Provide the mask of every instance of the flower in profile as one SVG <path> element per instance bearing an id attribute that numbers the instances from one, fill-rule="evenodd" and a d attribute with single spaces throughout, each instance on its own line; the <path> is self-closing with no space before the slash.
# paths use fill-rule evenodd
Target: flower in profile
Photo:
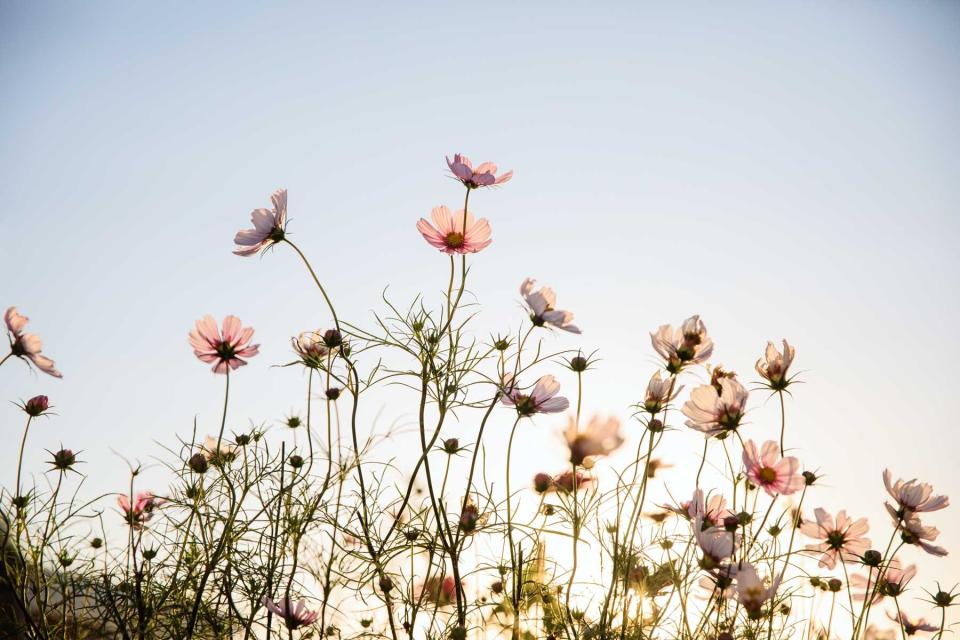
<path id="1" fill-rule="evenodd" d="M 724 437 L 730 432 L 738 428 L 745 413 L 748 392 L 734 377 L 723 377 L 718 380 L 719 390 L 713 384 L 701 385 L 692 391 L 688 400 L 682 407 L 682 412 L 688 419 L 685 425 L 704 433 L 706 437 L 717 436 Z"/>
<path id="2" fill-rule="evenodd" d="M 417 229 L 428 243 L 432 246 L 447 254 L 458 254 L 477 253 L 491 244 L 491 230 L 488 220 L 484 218 L 477 219 L 469 212 L 465 215 L 462 209 L 453 214 L 448 207 L 442 205 L 432 209 L 431 214 L 432 224 L 422 217 L 417 223 Z"/>
<path id="3" fill-rule="evenodd" d="M 4 318 L 10 343 L 11 354 L 23 360 L 29 364 L 31 363 L 41 371 L 57 378 L 62 378 L 62 374 L 56 369 L 54 361 L 42 354 L 42 340 L 34 334 L 24 333 L 24 330 L 30 319 L 20 314 L 15 307 L 9 307 L 4 314 Z"/>
<path id="4" fill-rule="evenodd" d="M 738 568 L 736 579 L 737 599 L 752 618 L 757 616 L 766 602 L 774 597 L 779 586 L 780 578 L 774 578 L 769 586 L 760 578 L 754 566 L 747 562 Z"/>
<path id="5" fill-rule="evenodd" d="M 556 413 L 564 411 L 569 407 L 569 402 L 566 398 L 557 396 L 560 389 L 560 383 L 551 375 L 545 375 L 538 379 L 532 390 L 528 393 L 523 392 L 516 383 L 512 375 L 508 374 L 504 378 L 501 402 L 506 405 L 515 407 L 519 415 L 523 417 L 528 417 L 538 413 Z"/>
<path id="6" fill-rule="evenodd" d="M 431 576 L 420 585 L 421 596 L 427 601 L 442 606 L 448 605 L 455 601 L 457 589 L 456 582 L 452 576 L 438 577 L 440 576 Z"/>
<path id="7" fill-rule="evenodd" d="M 298 337 L 292 339 L 293 349 L 300 358 L 303 365 L 313 369 L 323 369 L 327 366 L 329 361 L 336 353 L 337 347 L 328 347 L 325 341 L 325 334 L 318 330 L 301 332 Z"/>
<path id="8" fill-rule="evenodd" d="M 484 162 L 474 169 L 469 158 L 461 154 L 455 154 L 452 161 L 448 157 L 446 160 L 448 167 L 456 179 L 462 182 L 468 189 L 473 189 L 503 184 L 512 178 L 513 172 L 509 171 L 499 176 L 495 175 L 497 171 L 497 165 L 491 162 Z"/>
<path id="9" fill-rule="evenodd" d="M 800 462 L 794 457 L 781 457 L 779 444 L 772 440 L 766 441 L 759 452 L 755 443 L 750 440 L 745 443 L 742 456 L 748 479 L 755 485 L 764 489 L 770 496 L 789 495 L 804 488 L 806 483 L 804 476 L 799 471 Z"/>
<path id="10" fill-rule="evenodd" d="M 287 189 L 279 189 L 271 195 L 272 209 L 260 208 L 254 210 L 251 215 L 251 221 L 254 228 L 239 231 L 235 236 L 234 242 L 237 246 L 233 253 L 240 256 L 250 256 L 268 248 L 284 239 L 287 213 Z"/>
<path id="11" fill-rule="evenodd" d="M 290 597 L 285 597 L 277 603 L 265 595 L 262 601 L 264 606 L 275 615 L 282 619 L 288 630 L 295 630 L 301 627 L 314 624 L 319 617 L 319 613 L 307 609 L 306 604 L 306 600 L 301 600 L 294 604 Z"/>
<path id="12" fill-rule="evenodd" d="M 608 455 L 622 445 L 625 439 L 619 434 L 620 422 L 617 418 L 612 416 L 605 418 L 595 415 L 589 421 L 584 429 L 580 429 L 576 419 L 572 415 L 569 419 L 567 428 L 564 435 L 570 452 L 570 462 L 576 466 L 586 464 L 589 468 L 595 458 Z"/>
<path id="13" fill-rule="evenodd" d="M 820 540 L 820 543 L 807 545 L 806 550 L 822 554 L 819 560 L 819 566 L 831 569 L 835 568 L 838 558 L 842 562 L 856 561 L 870 546 L 870 540 L 864 536 L 870 529 L 866 518 L 861 518 L 855 521 L 848 517 L 845 510 L 839 511 L 835 519 L 822 508 L 816 508 L 815 513 L 816 522 L 804 522 L 800 527 L 800 531 L 808 537 Z"/>
<path id="14" fill-rule="evenodd" d="M 576 326 L 572 324 L 574 316 L 572 312 L 555 308 L 556 300 L 556 295 L 551 287 L 543 287 L 535 292 L 534 288 L 537 280 L 527 277 L 520 286 L 520 292 L 530 315 L 531 320 L 535 326 L 541 327 L 547 325 L 579 335 L 582 331 Z"/>
<path id="15" fill-rule="evenodd" d="M 258 354 L 259 345 L 249 345 L 254 331 L 251 327 L 242 328 L 240 319 L 230 314 L 223 319 L 222 336 L 213 317 L 207 315 L 196 323 L 195 328 L 189 335 L 189 340 L 195 354 L 202 362 L 215 364 L 212 369 L 214 373 L 225 374 L 231 369 L 236 369 L 248 363 L 241 358 L 248 358 Z"/>
<path id="16" fill-rule="evenodd" d="M 915 479 L 908 481 L 902 479 L 892 482 L 892 474 L 889 469 L 885 469 L 883 473 L 884 484 L 889 494 L 897 503 L 897 509 L 885 502 L 887 509 L 894 518 L 907 518 L 916 513 L 937 511 L 949 506 L 949 498 L 944 495 L 933 496 L 933 487 L 926 483 L 922 483 Z"/>
<path id="17" fill-rule="evenodd" d="M 550 487 L 562 493 L 572 493 L 575 489 L 578 491 L 586 489 L 592 486 L 595 482 L 595 478 L 589 474 L 578 471 L 575 473 L 572 471 L 566 471 L 555 476 L 551 480 Z"/>
<path id="18" fill-rule="evenodd" d="M 795 349 L 785 338 L 782 342 L 783 352 L 781 353 L 771 341 L 767 343 L 764 357 L 757 360 L 755 364 L 755 368 L 759 375 L 767 381 L 767 385 L 771 390 L 778 391 L 785 389 L 790 384 L 791 380 L 788 376 L 789 369 L 795 356 Z"/>
<path id="19" fill-rule="evenodd" d="M 892 621 L 902 626 L 902 628 L 906 635 L 912 636 L 920 632 L 932 632 L 939 631 L 939 627 L 927 622 L 924 618 L 912 619 L 902 612 L 896 615 L 887 612 L 887 617 Z"/>
<path id="20" fill-rule="evenodd" d="M 653 375 L 648 383 L 643 404 L 643 409 L 652 415 L 660 412 L 677 396 L 682 389 L 682 387 L 674 389 L 675 384 L 675 380 L 672 376 L 664 381 L 661 376 L 659 369 Z"/>
<path id="21" fill-rule="evenodd" d="M 713 353 L 713 342 L 707 334 L 707 329 L 698 315 L 694 315 L 684 321 L 680 327 L 675 329 L 669 324 L 660 326 L 656 332 L 650 334 L 652 343 L 655 350 L 664 360 L 667 371 L 671 373 L 678 373 L 685 365 L 705 363 Z"/>
<path id="22" fill-rule="evenodd" d="M 202 454 L 210 464 L 217 466 L 228 464 L 234 460 L 236 456 L 236 446 L 221 439 L 218 445 L 218 439 L 209 435 L 205 437 L 201 450 Z"/>
<path id="23" fill-rule="evenodd" d="M 664 508 L 688 520 L 698 521 L 707 528 L 722 525 L 725 518 L 735 515 L 727 507 L 726 498 L 721 494 L 712 494 L 706 499 L 702 489 L 696 489 L 691 500 L 683 502 L 676 506 L 670 505 L 660 505 Z"/>
<path id="24" fill-rule="evenodd" d="M 925 526 L 917 515 L 913 515 L 900 522 L 901 536 L 902 540 L 906 543 L 918 546 L 930 555 L 941 557 L 948 555 L 947 550 L 942 547 L 930 544 L 938 538 L 940 532 L 936 527 L 930 526 Z"/>
<path id="25" fill-rule="evenodd" d="M 137 494 L 132 505 L 129 498 L 126 494 L 118 495 L 117 501 L 118 505 L 123 513 L 126 521 L 130 526 L 136 529 L 142 528 L 144 524 L 152 518 L 154 510 L 162 504 L 164 501 L 156 497 L 150 492 L 146 491 Z"/>
<path id="26" fill-rule="evenodd" d="M 871 568 L 867 577 L 857 574 L 850 576 L 850 586 L 857 590 L 853 598 L 858 601 L 863 601 L 869 596 L 868 589 L 874 592 L 871 603 L 875 604 L 885 597 L 899 597 L 904 593 L 909 582 L 916 576 L 917 570 L 916 565 L 910 565 L 904 568 L 898 558 L 893 558 L 878 580 L 878 575 L 881 571 L 881 567 Z"/>
<path id="27" fill-rule="evenodd" d="M 734 554 L 737 548 L 739 540 L 737 532 L 729 532 L 720 527 L 704 526 L 703 518 L 698 516 L 694 521 L 694 536 L 704 556 L 701 561 L 701 567 L 708 571 L 715 569 Z"/>

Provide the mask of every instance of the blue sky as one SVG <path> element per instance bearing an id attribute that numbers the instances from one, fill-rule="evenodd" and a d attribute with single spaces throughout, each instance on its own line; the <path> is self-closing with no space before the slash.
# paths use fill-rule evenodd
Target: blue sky
<path id="1" fill-rule="evenodd" d="M 0 391 L 6 400 L 48 393 L 60 414 L 30 434 L 33 453 L 63 445 L 83 450 L 93 490 L 109 491 L 125 482 L 124 456 L 147 461 L 176 434 L 187 434 L 194 415 L 208 431 L 218 423 L 222 381 L 193 359 L 185 335 L 200 315 L 235 313 L 256 330 L 263 354 L 237 376 L 230 425 L 275 421 L 302 405 L 303 381 L 297 372 L 269 367 L 289 360 L 289 336 L 329 321 L 290 251 L 245 261 L 230 254 L 233 235 L 278 186 L 290 189 L 290 230 L 317 267 L 345 317 L 367 322 L 385 283 L 400 301 L 422 290 L 437 300 L 447 262 L 420 239 L 413 225 L 436 204 L 458 205 L 462 192 L 445 175 L 443 155 L 459 151 L 516 171 L 513 182 L 470 203 L 493 224 L 494 244 L 476 259 L 471 288 L 486 307 L 479 327 L 500 331 L 520 323 L 517 287 L 528 274 L 554 286 L 585 332 L 581 340 L 549 338 L 555 345 L 601 349 L 602 367 L 588 383 L 588 407 L 627 416 L 654 366 L 647 332 L 700 312 L 717 342 L 716 360 L 746 375 L 768 339 L 795 342 L 805 382 L 788 408 L 795 453 L 829 474 L 817 504 L 869 516 L 885 540 L 881 470 L 923 479 L 960 498 L 955 368 L 960 357 L 957 253 L 960 143 L 960 5 L 946 2 L 750 3 L 512 3 L 419 5 L 26 3 L 2 2 L 0 6 L 0 230 L 0 306 L 18 305 L 66 376 L 63 382 L 31 375 L 15 362 L 0 368 Z M 922 565 L 928 581 L 960 577 L 960 505 L 931 518 L 953 556 Z M 775 404 L 757 402 L 749 436 L 761 439 L 775 433 Z M 700 441 L 684 432 L 671 444 L 674 461 L 691 460 Z M 0 412 L 5 438 L 19 437 L 22 416 L 11 404 Z M 520 438 L 531 448 L 557 425 L 546 421 Z M 15 450 L 0 450 L 0 469 L 13 469 Z M 384 415 L 410 413 L 386 398 Z M 673 469 L 680 487 L 693 474 Z"/>

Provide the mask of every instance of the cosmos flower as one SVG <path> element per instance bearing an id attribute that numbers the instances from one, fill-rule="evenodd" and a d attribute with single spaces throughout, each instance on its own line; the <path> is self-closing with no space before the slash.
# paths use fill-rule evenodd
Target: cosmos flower
<path id="1" fill-rule="evenodd" d="M 451 576 L 440 577 L 438 576 L 431 576 L 419 586 L 421 595 L 426 601 L 435 603 L 439 606 L 445 606 L 453 603 L 456 599 L 456 595 L 457 589 L 455 579 Z"/>
<path id="2" fill-rule="evenodd" d="M 446 158 L 447 165 L 455 177 L 470 189 L 499 185 L 507 182 L 512 178 L 513 172 L 509 171 L 499 176 L 495 175 L 497 171 L 497 165 L 486 161 L 474 169 L 469 158 L 460 154 L 455 154 L 453 160 Z"/>
<path id="3" fill-rule="evenodd" d="M 739 535 L 735 532 L 729 532 L 719 527 L 704 526 L 703 517 L 697 517 L 694 521 L 694 535 L 697 542 L 704 555 L 700 565 L 708 571 L 716 568 L 735 553 L 739 542 Z"/>
<path id="4" fill-rule="evenodd" d="M 867 589 L 874 591 L 872 604 L 880 602 L 885 596 L 898 597 L 904 593 L 909 582 L 916 576 L 917 570 L 916 565 L 910 565 L 904 568 L 898 558 L 893 558 L 878 582 L 878 576 L 881 568 L 871 568 L 869 576 L 865 577 L 859 574 L 850 575 L 850 585 L 858 591 L 854 594 L 854 600 L 863 601 L 868 597 Z"/>
<path id="5" fill-rule="evenodd" d="M 805 485 L 805 479 L 799 471 L 800 463 L 796 457 L 780 457 L 780 447 L 776 441 L 770 440 L 764 443 L 759 453 L 754 441 L 750 440 L 745 443 L 742 456 L 748 478 L 755 485 L 764 489 L 770 496 L 789 495 L 802 489 Z"/>
<path id="6" fill-rule="evenodd" d="M 569 407 L 569 401 L 563 397 L 556 397 L 560 389 L 560 383 L 551 375 L 545 375 L 538 379 L 532 390 L 528 393 L 522 392 L 510 373 L 504 379 L 501 401 L 505 405 L 514 407 L 520 416 L 528 417 L 538 413 L 556 413 L 564 411 Z"/>
<path id="7" fill-rule="evenodd" d="M 902 612 L 898 615 L 894 615 L 887 611 L 887 617 L 894 622 L 902 626 L 903 630 L 908 636 L 912 636 L 920 632 L 931 632 L 938 631 L 940 627 L 927 622 L 923 617 L 915 620 L 910 618 Z"/>
<path id="8" fill-rule="evenodd" d="M 713 353 L 713 342 L 707 334 L 707 329 L 697 314 L 684 321 L 680 327 L 675 329 L 669 324 L 660 326 L 656 332 L 650 334 L 653 347 L 664 360 L 667 371 L 671 373 L 678 373 L 685 365 L 705 363 Z"/>
<path id="9" fill-rule="evenodd" d="M 942 557 L 948 555 L 947 549 L 931 544 L 938 537 L 940 532 L 936 527 L 923 525 L 918 516 L 913 515 L 900 522 L 901 538 L 905 543 L 918 546 L 931 555 Z"/>
<path id="10" fill-rule="evenodd" d="M 589 420 L 585 429 L 581 430 L 574 416 L 569 417 L 568 426 L 564 434 L 570 453 L 570 460 L 573 465 L 579 466 L 598 457 L 607 455 L 618 448 L 624 441 L 619 432 L 621 422 L 613 416 L 603 419 L 596 415 Z"/>
<path id="11" fill-rule="evenodd" d="M 325 340 L 325 334 L 318 330 L 303 332 L 297 337 L 291 340 L 294 350 L 300 358 L 302 363 L 309 368 L 320 369 L 327 366 L 329 358 L 336 353 L 338 347 L 328 347 Z"/>
<path id="12" fill-rule="evenodd" d="M 933 487 L 926 483 L 920 483 L 916 478 L 905 482 L 902 478 L 892 483 L 892 474 L 888 468 L 883 471 L 883 480 L 887 491 L 896 502 L 899 507 L 893 508 L 889 503 L 885 503 L 888 510 L 895 518 L 902 516 L 907 518 L 912 514 L 924 512 L 931 512 L 946 508 L 949 504 L 949 498 L 944 495 L 933 496 Z"/>
<path id="13" fill-rule="evenodd" d="M 718 380 L 720 391 L 713 385 L 701 385 L 692 391 L 688 400 L 683 406 L 682 412 L 688 419 L 685 425 L 704 433 L 706 437 L 720 436 L 737 429 L 745 413 L 748 392 L 734 377 L 723 377 Z"/>
<path id="14" fill-rule="evenodd" d="M 698 581 L 698 585 L 703 589 L 709 592 L 705 599 L 709 600 L 715 598 L 732 599 L 736 594 L 736 590 L 734 586 L 734 580 L 738 572 L 737 564 L 723 564 L 709 571 Z"/>
<path id="15" fill-rule="evenodd" d="M 541 327 L 547 325 L 579 335 L 582 331 L 576 326 L 572 324 L 574 316 L 572 312 L 556 309 L 556 293 L 550 288 L 546 286 L 534 292 L 535 280 L 527 277 L 520 286 L 520 293 L 530 314 L 531 320 L 535 326 Z"/>
<path id="16" fill-rule="evenodd" d="M 253 211 L 251 215 L 251 220 L 254 228 L 239 231 L 235 236 L 234 242 L 237 246 L 233 253 L 240 256 L 251 256 L 271 246 L 284 240 L 287 211 L 287 189 L 279 189 L 272 194 L 271 198 L 273 209 L 260 208 Z"/>
<path id="17" fill-rule="evenodd" d="M 219 447 L 217 438 L 209 435 L 205 437 L 201 450 L 203 457 L 209 462 L 215 465 L 218 465 L 231 462 L 236 456 L 236 446 L 224 440 L 220 440 Z"/>
<path id="18" fill-rule="evenodd" d="M 575 487 L 579 491 L 589 488 L 595 483 L 595 478 L 589 474 L 578 471 L 575 473 L 572 471 L 566 471 L 555 476 L 551 480 L 550 487 L 562 493 L 572 493 Z"/>
<path id="19" fill-rule="evenodd" d="M 251 327 L 241 328 L 241 322 L 237 317 L 229 315 L 223 319 L 222 336 L 213 317 L 207 315 L 196 323 L 195 329 L 189 333 L 189 340 L 196 356 L 205 363 L 214 363 L 212 370 L 219 374 L 225 374 L 230 369 L 236 369 L 248 363 L 241 358 L 248 358 L 257 355 L 259 345 L 249 345 L 254 331 Z"/>
<path id="20" fill-rule="evenodd" d="M 422 217 L 417 223 L 417 228 L 427 242 L 432 246 L 447 254 L 458 254 L 477 253 L 492 243 L 490 223 L 485 218 L 475 219 L 472 213 L 467 213 L 464 221 L 464 213 L 462 209 L 453 214 L 448 207 L 442 205 L 432 209 L 431 214 L 432 224 Z"/>
<path id="21" fill-rule="evenodd" d="M 795 356 L 795 349 L 784 338 L 782 342 L 783 352 L 778 351 L 772 342 L 768 342 L 763 358 L 757 360 L 755 368 L 759 375 L 766 380 L 770 389 L 775 390 L 783 390 L 789 385 L 788 370 Z"/>
<path id="22" fill-rule="evenodd" d="M 42 340 L 34 334 L 24 333 L 24 330 L 30 319 L 20 314 L 15 307 L 9 307 L 4 314 L 4 318 L 10 342 L 11 354 L 35 366 L 41 371 L 57 378 L 62 378 L 62 374 L 56 369 L 54 361 L 42 354 Z"/>
<path id="23" fill-rule="evenodd" d="M 866 518 L 861 518 L 855 521 L 848 517 L 845 510 L 839 511 L 835 519 L 822 508 L 816 508 L 815 513 L 816 522 L 805 522 L 800 527 L 800 531 L 808 537 L 820 540 L 820 543 L 807 545 L 805 550 L 822 553 L 818 566 L 834 569 L 839 558 L 843 562 L 856 561 L 870 546 L 870 540 L 864 536 L 870 529 Z"/>
<path id="24" fill-rule="evenodd" d="M 695 521 L 699 519 L 702 526 L 711 527 L 722 525 L 725 518 L 735 515 L 727 507 L 726 498 L 721 494 L 715 493 L 705 497 L 702 489 L 696 489 L 691 500 L 682 502 L 678 505 L 659 505 L 662 507 L 688 520 Z"/>
<path id="25" fill-rule="evenodd" d="M 754 566 L 745 562 L 738 570 L 736 576 L 737 599 L 749 614 L 756 616 L 762 608 L 765 602 L 772 599 L 775 595 L 780 583 L 780 576 L 776 577 L 769 586 L 760 578 Z"/>
<path id="26" fill-rule="evenodd" d="M 314 624 L 319 617 L 319 613 L 306 609 L 306 600 L 301 600 L 294 605 L 291 599 L 287 596 L 277 603 L 265 595 L 262 601 L 264 606 L 271 612 L 283 620 L 286 627 L 290 630 L 295 630 L 301 627 Z"/>
<path id="27" fill-rule="evenodd" d="M 675 381 L 672 377 L 664 380 L 658 370 L 653 375 L 648 383 L 643 404 L 643 409 L 651 414 L 656 414 L 663 410 L 667 405 L 671 401 L 677 396 L 682 389 L 682 387 L 674 389 Z"/>
<path id="28" fill-rule="evenodd" d="M 163 504 L 163 500 L 156 498 L 150 491 L 145 491 L 137 494 L 132 505 L 128 496 L 124 494 L 119 495 L 117 499 L 117 503 L 124 515 L 125 519 L 130 526 L 136 529 L 140 528 L 153 517 L 154 509 Z"/>

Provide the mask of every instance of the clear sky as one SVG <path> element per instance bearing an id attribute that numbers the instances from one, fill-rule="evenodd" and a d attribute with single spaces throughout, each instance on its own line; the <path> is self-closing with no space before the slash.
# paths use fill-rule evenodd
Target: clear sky
<path id="1" fill-rule="evenodd" d="M 0 397 L 8 401 L 46 392 L 59 414 L 31 433 L 32 471 L 42 470 L 43 448 L 82 448 L 92 491 L 116 491 L 126 480 L 122 455 L 147 462 L 198 416 L 203 431 L 217 426 L 223 381 L 194 359 L 185 338 L 195 318 L 233 313 L 256 328 L 262 354 L 237 376 L 229 426 L 276 421 L 302 405 L 303 379 L 297 371 L 269 367 L 289 360 L 289 336 L 329 321 L 290 251 L 245 260 L 231 255 L 233 235 L 278 186 L 289 188 L 292 237 L 311 255 L 343 315 L 364 324 L 387 282 L 399 301 L 422 289 L 436 302 L 447 262 L 421 240 L 413 225 L 436 204 L 459 205 L 461 190 L 445 176 L 444 155 L 459 151 L 516 172 L 501 191 L 478 193 L 472 205 L 491 221 L 495 243 L 474 261 L 472 289 L 486 307 L 480 327 L 505 330 L 520 323 L 517 287 L 528 274 L 554 286 L 585 332 L 581 340 L 550 338 L 551 344 L 601 350 L 602 367 L 588 379 L 588 408 L 627 416 L 654 366 L 648 331 L 700 312 L 717 344 L 715 360 L 748 376 L 767 339 L 790 338 L 805 381 L 788 405 L 788 446 L 828 478 L 810 504 L 869 516 L 884 541 L 882 468 L 928 481 L 955 499 L 952 509 L 931 516 L 952 556 L 922 565 L 923 583 L 960 578 L 960 447 L 955 370 L 960 359 L 957 249 L 960 151 L 960 4 L 949 2 L 502 3 L 370 4 L 0 2 L 0 306 L 18 305 L 65 375 L 64 381 L 29 374 L 18 362 L 0 367 Z M 0 410 L 0 468 L 11 484 L 23 414 L 7 403 Z M 689 486 L 700 437 L 679 432 L 666 451 L 677 487 Z M 776 433 L 777 408 L 757 398 L 747 435 L 761 440 Z M 545 420 L 521 436 L 521 446 L 535 448 L 560 422 Z M 409 415 L 411 409 L 384 399 L 384 416 Z M 493 437 L 510 427 L 505 413 Z"/>

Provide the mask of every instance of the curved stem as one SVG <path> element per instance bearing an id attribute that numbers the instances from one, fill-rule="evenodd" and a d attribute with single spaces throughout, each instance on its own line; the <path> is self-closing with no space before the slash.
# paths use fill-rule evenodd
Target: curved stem
<path id="1" fill-rule="evenodd" d="M 16 493 L 15 498 L 19 498 L 21 489 L 21 475 L 23 456 L 26 442 L 33 416 L 28 416 L 20 446 L 19 453 L 16 477 Z M 17 510 L 19 515 L 21 510 L 22 509 L 18 506 Z"/>
<path id="2" fill-rule="evenodd" d="M 322 295 L 331 313 L 334 324 L 337 330 L 340 330 L 339 320 L 333 305 L 329 297 L 309 261 L 300 249 L 291 241 L 285 237 L 283 241 L 290 245 L 299 256 L 307 268 L 311 276 Z"/>

